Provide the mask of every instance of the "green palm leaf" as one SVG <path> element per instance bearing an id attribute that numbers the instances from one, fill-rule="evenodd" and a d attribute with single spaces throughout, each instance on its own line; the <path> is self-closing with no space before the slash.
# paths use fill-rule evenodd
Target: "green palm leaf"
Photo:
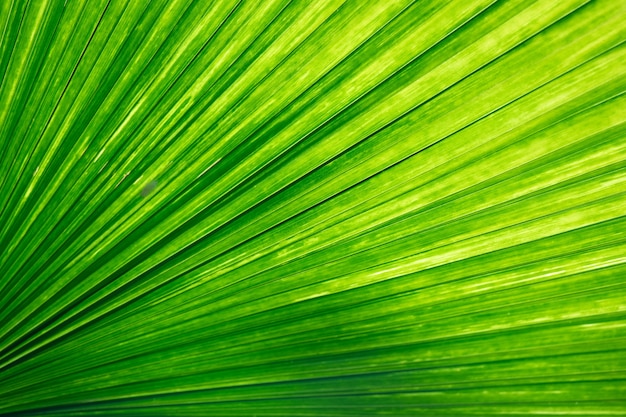
<path id="1" fill-rule="evenodd" d="M 238 1 L 6 0 L 0 8 L 0 415 L 292 416 L 626 415 L 626 14 L 626 2 L 609 0 L 522 1 Z"/>

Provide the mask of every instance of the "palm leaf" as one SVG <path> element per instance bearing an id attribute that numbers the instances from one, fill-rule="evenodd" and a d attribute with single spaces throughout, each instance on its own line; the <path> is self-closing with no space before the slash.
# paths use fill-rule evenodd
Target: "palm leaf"
<path id="1" fill-rule="evenodd" d="M 0 415 L 348 416 L 626 415 L 626 96 L 626 2 L 609 0 L 507 1 L 236 1 L 6 0 L 0 6 Z"/>

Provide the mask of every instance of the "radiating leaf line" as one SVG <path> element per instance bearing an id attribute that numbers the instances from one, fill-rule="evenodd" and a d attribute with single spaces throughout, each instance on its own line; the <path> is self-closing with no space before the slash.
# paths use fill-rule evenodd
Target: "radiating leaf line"
<path id="1" fill-rule="evenodd" d="M 192 0 L 31 2 L 20 0 L 0 4 L 0 72 L 0 415 L 357 415 L 624 415 L 625 273 L 625 96 L 626 10 L 623 3 L 606 0 L 449 2 L 400 0 L 384 3 L 351 1 L 196 1 Z"/>

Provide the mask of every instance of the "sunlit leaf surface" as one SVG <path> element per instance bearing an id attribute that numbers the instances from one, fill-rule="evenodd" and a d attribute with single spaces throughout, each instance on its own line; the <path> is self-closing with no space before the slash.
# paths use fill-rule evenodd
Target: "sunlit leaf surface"
<path id="1" fill-rule="evenodd" d="M 626 2 L 619 0 L 292 1 L 168 0 L 3 0 L 0 11 L 0 414 L 16 416 L 126 415 L 131 416 L 479 416 L 626 415 Z"/>

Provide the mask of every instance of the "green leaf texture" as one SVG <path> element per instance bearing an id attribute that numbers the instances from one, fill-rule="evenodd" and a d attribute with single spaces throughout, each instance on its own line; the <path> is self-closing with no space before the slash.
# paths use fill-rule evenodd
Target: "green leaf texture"
<path id="1" fill-rule="evenodd" d="M 0 7 L 0 414 L 15 416 L 504 416 L 626 416 L 626 2 L 622 0 L 385 0 L 131 0 L 3 0 Z"/>

